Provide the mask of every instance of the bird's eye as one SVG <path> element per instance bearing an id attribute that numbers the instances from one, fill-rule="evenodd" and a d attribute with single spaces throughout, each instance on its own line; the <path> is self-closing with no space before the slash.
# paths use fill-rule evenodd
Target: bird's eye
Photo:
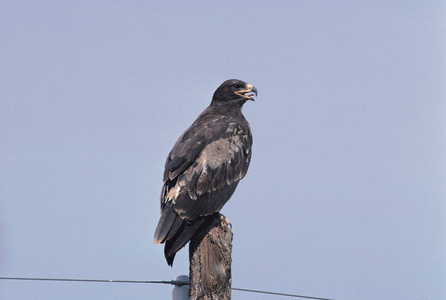
<path id="1" fill-rule="evenodd" d="M 240 84 L 235 84 L 234 87 L 238 89 L 242 87 L 241 86 Z"/>

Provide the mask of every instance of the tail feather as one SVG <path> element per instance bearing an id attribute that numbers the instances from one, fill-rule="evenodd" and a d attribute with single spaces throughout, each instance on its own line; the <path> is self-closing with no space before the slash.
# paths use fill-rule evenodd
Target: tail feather
<path id="1" fill-rule="evenodd" d="M 168 265 L 172 266 L 176 253 L 188 243 L 194 236 L 198 232 L 200 232 L 206 228 L 213 220 L 213 215 L 198 217 L 194 222 L 190 223 L 182 218 L 175 212 L 173 203 L 168 203 L 163 209 L 162 214 L 154 234 L 154 244 L 165 243 L 164 252 Z"/>
<path id="2" fill-rule="evenodd" d="M 176 216 L 166 238 L 164 239 L 167 241 L 173 238 L 184 224 L 187 222 L 183 219 L 177 214 L 176 215 Z"/>
<path id="3" fill-rule="evenodd" d="M 172 203 L 169 203 L 163 208 L 161 217 L 156 228 L 153 241 L 154 244 L 164 243 L 168 235 L 178 216 L 174 211 L 174 207 Z"/>
<path id="4" fill-rule="evenodd" d="M 177 252 L 187 244 L 194 236 L 198 232 L 199 232 L 207 226 L 208 226 L 213 219 L 211 214 L 211 216 L 207 216 L 198 218 L 195 222 L 190 224 L 185 221 L 184 220 L 175 235 L 171 238 L 167 239 L 164 250 L 165 257 L 169 266 L 173 265 L 174 258 Z"/>

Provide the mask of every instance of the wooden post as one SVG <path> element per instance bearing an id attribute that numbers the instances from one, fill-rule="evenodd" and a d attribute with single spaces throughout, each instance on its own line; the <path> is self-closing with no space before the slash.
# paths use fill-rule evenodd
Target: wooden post
<path id="1" fill-rule="evenodd" d="M 190 300 L 208 300 L 212 299 L 225 300 L 231 298 L 231 268 L 232 258 L 231 258 L 233 234 L 229 226 L 229 221 L 222 215 L 218 213 L 213 215 L 214 219 L 207 229 L 203 231 L 203 234 L 191 240 L 189 252 L 190 266 Z"/>

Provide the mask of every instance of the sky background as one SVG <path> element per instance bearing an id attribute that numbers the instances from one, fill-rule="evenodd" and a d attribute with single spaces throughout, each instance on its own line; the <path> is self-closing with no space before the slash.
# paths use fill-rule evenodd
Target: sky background
<path id="1" fill-rule="evenodd" d="M 0 276 L 140 280 L 171 280 L 188 272 L 188 248 L 179 252 L 172 268 L 166 265 L 162 246 L 151 243 L 159 215 L 159 200 L 164 162 L 177 138 L 209 104 L 214 90 L 226 79 L 239 78 L 258 87 L 257 101 L 246 103 L 243 110 L 254 134 L 253 155 L 249 172 L 222 211 L 234 225 L 232 286 L 345 300 L 372 300 L 381 299 L 432 300 L 446 299 L 446 5 L 444 1 L 220 1 L 172 2 L 148 1 L 0 1 Z M 0 281 L 0 299 L 171 299 L 171 285 Z M 282 299 L 286 298 L 232 291 L 232 299 Z"/>

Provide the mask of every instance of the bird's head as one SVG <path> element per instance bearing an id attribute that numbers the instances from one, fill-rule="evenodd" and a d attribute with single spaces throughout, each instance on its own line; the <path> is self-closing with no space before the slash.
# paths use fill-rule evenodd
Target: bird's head
<path id="1" fill-rule="evenodd" d="M 227 80 L 220 85 L 214 93 L 212 100 L 212 102 L 224 102 L 228 101 L 239 100 L 242 104 L 248 100 L 254 101 L 254 97 L 257 96 L 257 89 L 252 85 L 240 80 L 235 79 Z"/>

